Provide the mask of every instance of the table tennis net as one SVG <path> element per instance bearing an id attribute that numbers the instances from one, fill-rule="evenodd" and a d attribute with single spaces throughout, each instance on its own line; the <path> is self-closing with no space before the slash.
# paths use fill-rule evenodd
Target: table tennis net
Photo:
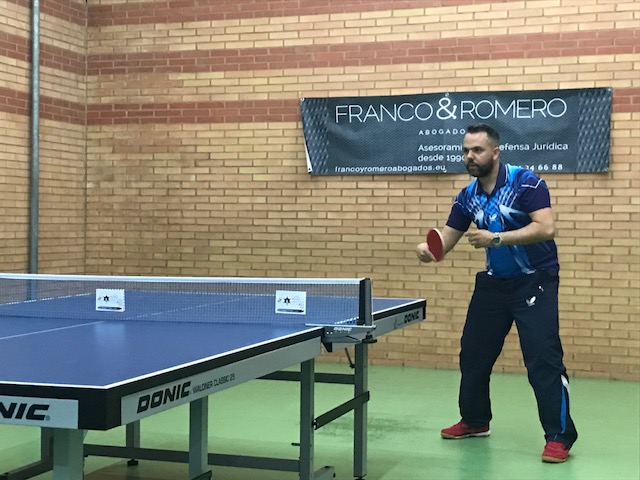
<path id="1" fill-rule="evenodd" d="M 363 324 L 371 322 L 366 318 L 371 302 L 369 279 L 259 279 L 215 277 L 130 277 L 0 274 L 0 316 L 10 317 L 75 319 L 89 321 L 124 321 L 291 324 Z"/>

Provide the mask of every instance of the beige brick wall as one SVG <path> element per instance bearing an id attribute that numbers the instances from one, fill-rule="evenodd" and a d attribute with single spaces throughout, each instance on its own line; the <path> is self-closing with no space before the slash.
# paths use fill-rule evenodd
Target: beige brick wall
<path id="1" fill-rule="evenodd" d="M 72 273 L 84 271 L 85 256 L 86 126 L 86 75 L 79 58 L 85 58 L 86 36 L 84 1 L 67 3 L 68 11 L 63 14 L 51 14 L 43 4 L 40 23 L 41 51 L 40 79 L 39 192 L 38 266 L 41 271 Z M 2 240 L 0 251 L 0 269 L 4 271 L 29 272 L 29 201 L 32 190 L 30 181 L 31 141 L 30 95 L 31 69 L 31 15 L 30 2 L 22 0 L 0 0 L 0 128 L 4 134 L 0 137 L 0 164 L 3 173 L 0 177 L 0 233 Z"/>
<path id="2" fill-rule="evenodd" d="M 186 1 L 175 11 L 168 2 L 88 1 L 87 49 L 83 51 L 81 21 L 60 12 L 50 15 L 50 61 L 45 90 L 52 106 L 67 101 L 77 116 L 65 122 L 60 114 L 44 124 L 63 133 L 58 145 L 69 145 L 69 150 L 51 148 L 44 156 L 51 166 L 51 206 L 42 219 L 52 230 L 42 240 L 43 270 L 114 274 L 372 277 L 375 295 L 426 297 L 428 301 L 428 322 L 384 338 L 372 348 L 373 362 L 456 369 L 459 339 L 475 272 L 483 268 L 483 253 L 461 244 L 438 266 L 420 266 L 413 251 L 427 227 L 445 222 L 453 196 L 469 181 L 465 175 L 429 175 L 314 177 L 307 175 L 299 108 L 300 97 L 407 94 L 432 92 L 613 87 L 611 167 L 607 174 L 544 174 L 552 192 L 561 258 L 561 326 L 568 368 L 573 375 L 640 379 L 639 267 L 639 162 L 635 153 L 640 145 L 640 3 L 631 0 L 614 2 L 554 0 L 531 2 L 430 2 L 428 7 L 397 9 L 391 1 L 371 1 L 360 7 L 333 0 L 324 7 L 305 7 L 304 2 L 263 2 L 264 10 L 254 12 L 240 8 L 243 2 Z M 506 371 L 524 371 L 514 330 L 495 369 Z M 26 60 L 0 52 L 0 76 L 17 69 L 17 76 L 26 77 Z M 14 253 L 0 253 L 4 268 L 21 270 L 24 254 L 17 241 Z M 6 3 L 14 17 L 27 18 L 23 0 Z M 0 122 L 10 115 L 26 128 L 24 113 L 5 113 L 0 106 Z M 29 91 L 24 77 L 8 89 L 21 93 Z M 80 121 L 86 84 L 86 136 Z M 0 232 L 11 231 L 4 220 L 10 218 L 0 209 Z M 86 55 L 86 74 L 73 66 Z M 67 56 L 73 61 L 56 67 L 54 60 Z M 52 228 L 64 218 L 72 220 L 61 228 Z M 5 177 L 6 185 L 25 184 Z"/>
<path id="3" fill-rule="evenodd" d="M 28 200 L 27 183 L 28 173 L 24 164 L 27 157 L 28 143 L 24 136 L 28 127 L 26 118 L 20 115 L 3 112 L 0 116 L 0 127 L 3 133 L 0 143 L 1 152 L 0 157 L 0 169 L 3 173 L 0 177 L 0 189 L 3 193 L 0 197 L 0 240 L 2 244 L 0 251 L 0 265 L 9 270 L 15 269 L 24 270 L 27 264 L 27 252 L 26 248 L 28 233 L 27 198 Z"/>

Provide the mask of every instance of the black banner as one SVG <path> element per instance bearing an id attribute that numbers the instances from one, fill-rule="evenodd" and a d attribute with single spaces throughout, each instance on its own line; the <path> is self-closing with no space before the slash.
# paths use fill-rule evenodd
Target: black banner
<path id="1" fill-rule="evenodd" d="M 501 136 L 501 162 L 528 167 L 539 173 L 606 172 L 609 162 L 612 91 L 609 87 L 589 89 L 484 92 L 464 92 L 371 97 L 305 98 L 301 101 L 302 118 L 309 173 L 319 175 L 465 173 L 461 146 L 466 127 L 471 124 L 486 123 L 497 129 Z"/>

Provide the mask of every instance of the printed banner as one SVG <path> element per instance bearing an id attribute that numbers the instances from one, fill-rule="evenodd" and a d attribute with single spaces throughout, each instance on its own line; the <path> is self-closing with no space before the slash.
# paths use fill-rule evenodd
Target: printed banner
<path id="1" fill-rule="evenodd" d="M 466 127 L 471 124 L 486 123 L 497 129 L 501 136 L 501 162 L 529 168 L 539 173 L 606 172 L 609 166 L 612 89 L 608 88 L 588 89 L 484 92 L 464 92 L 373 97 L 305 98 L 301 100 L 303 127 L 309 173 L 319 175 L 465 173 L 461 146 Z"/>

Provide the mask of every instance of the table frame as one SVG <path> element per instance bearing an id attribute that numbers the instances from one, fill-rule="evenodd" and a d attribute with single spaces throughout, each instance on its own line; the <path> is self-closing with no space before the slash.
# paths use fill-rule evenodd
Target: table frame
<path id="1" fill-rule="evenodd" d="M 53 469 L 53 480 L 82 480 L 84 456 L 91 455 L 129 459 L 131 465 L 145 459 L 188 463 L 188 479 L 193 480 L 207 480 L 211 478 L 210 465 L 230 466 L 294 472 L 298 472 L 301 480 L 327 480 L 335 476 L 334 467 L 326 466 L 316 469 L 314 454 L 314 431 L 347 413 L 354 411 L 353 444 L 353 477 L 362 480 L 366 477 L 367 451 L 367 425 L 368 403 L 370 395 L 368 381 L 368 349 L 378 336 L 423 320 L 426 314 L 426 300 L 407 300 L 407 305 L 395 309 L 392 315 L 376 314 L 371 313 L 371 283 L 367 278 L 360 289 L 365 298 L 361 305 L 360 318 L 368 319 L 365 324 L 375 326 L 361 338 L 354 339 L 326 338 L 319 328 L 316 336 L 251 358 L 247 367 L 252 373 L 241 381 L 254 379 L 298 381 L 300 388 L 300 404 L 299 459 L 289 459 L 208 453 L 208 395 L 189 402 L 189 451 L 178 451 L 143 448 L 140 444 L 140 421 L 136 420 L 126 424 L 125 446 L 115 446 L 84 444 L 85 429 L 41 428 L 40 460 L 0 475 L 0 480 L 25 480 Z M 319 373 L 315 372 L 315 358 L 320 356 L 322 344 L 330 351 L 352 346 L 354 350 L 353 374 Z M 352 399 L 316 417 L 314 403 L 316 383 L 339 383 L 353 386 Z M 281 370 L 299 364 L 299 371 Z"/>

